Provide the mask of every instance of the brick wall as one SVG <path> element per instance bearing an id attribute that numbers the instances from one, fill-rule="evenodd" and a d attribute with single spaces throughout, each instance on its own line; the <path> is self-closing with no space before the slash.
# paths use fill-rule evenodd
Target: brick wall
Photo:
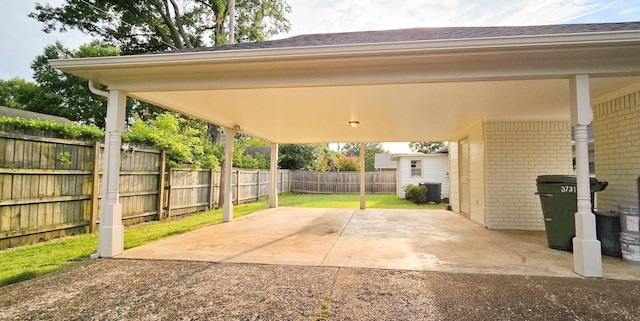
<path id="1" fill-rule="evenodd" d="M 608 181 L 609 185 L 606 190 L 597 194 L 598 210 L 603 211 L 616 210 L 619 203 L 638 203 L 637 179 L 640 174 L 640 85 L 636 85 L 594 101 L 593 111 L 594 115 L 594 137 L 596 177 L 600 180 Z"/>
<path id="2" fill-rule="evenodd" d="M 515 229 L 538 230 L 544 229 L 544 223 L 539 198 L 535 195 L 536 189 L 536 179 L 537 175 L 554 174 L 573 174 L 570 122 L 566 121 L 533 121 L 529 122 L 487 122 L 485 130 L 486 146 L 486 205 L 487 227 L 494 229 Z"/>

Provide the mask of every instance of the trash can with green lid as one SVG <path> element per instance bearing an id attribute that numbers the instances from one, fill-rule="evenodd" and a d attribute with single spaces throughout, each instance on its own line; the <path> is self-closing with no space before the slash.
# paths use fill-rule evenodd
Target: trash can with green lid
<path id="1" fill-rule="evenodd" d="M 572 240 L 575 235 L 575 214 L 577 211 L 577 196 L 576 177 L 571 175 L 542 175 L 537 177 L 537 194 L 540 198 L 544 219 L 546 233 L 549 247 L 555 249 L 572 251 Z M 594 178 L 590 178 L 591 207 L 593 211 L 594 206 L 593 201 L 594 197 L 594 193 L 604 190 L 608 184 L 607 182 L 598 180 Z"/>

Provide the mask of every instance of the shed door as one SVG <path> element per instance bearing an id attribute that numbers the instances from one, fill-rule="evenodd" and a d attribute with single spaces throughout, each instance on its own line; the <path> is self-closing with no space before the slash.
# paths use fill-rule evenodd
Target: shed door
<path id="1" fill-rule="evenodd" d="M 460 165 L 459 163 L 460 172 L 459 170 L 460 194 L 460 208 L 462 213 L 470 214 L 470 157 L 469 142 L 467 138 L 459 142 L 459 156 Z"/>

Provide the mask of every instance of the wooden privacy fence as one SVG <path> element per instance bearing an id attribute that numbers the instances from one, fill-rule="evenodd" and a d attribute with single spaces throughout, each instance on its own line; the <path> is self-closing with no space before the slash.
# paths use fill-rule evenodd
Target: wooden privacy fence
<path id="1" fill-rule="evenodd" d="M 0 249 L 33 243 L 64 236 L 95 231 L 99 218 L 103 166 L 102 161 L 103 150 L 102 143 L 0 132 Z M 217 206 L 220 176 L 219 171 L 176 168 L 166 169 L 166 153 L 158 149 L 125 145 L 121 152 L 120 177 L 119 182 L 123 224 L 127 225 L 152 220 L 161 220 L 170 217 L 203 211 Z M 235 204 L 255 201 L 268 197 L 270 189 L 269 170 L 241 170 L 233 169 L 232 174 L 232 198 Z M 277 175 L 279 192 L 289 192 L 291 188 L 290 172 L 282 169 Z"/>
<path id="2" fill-rule="evenodd" d="M 188 168 L 173 168 L 169 170 L 170 183 L 167 187 L 168 199 L 165 212 L 166 216 L 174 216 L 203 211 L 218 206 L 218 198 L 220 190 L 220 172 L 211 170 L 195 170 Z M 239 204 L 257 201 L 268 197 L 270 193 L 270 170 L 263 170 L 232 169 L 231 196 L 234 204 Z M 290 172 L 286 170 L 278 170 L 277 177 L 277 193 L 290 192 Z"/>
<path id="3" fill-rule="evenodd" d="M 291 191 L 305 193 L 360 193 L 360 172 L 324 172 L 302 171 L 291 171 Z M 396 172 L 377 171 L 375 172 L 365 172 L 365 192 L 371 194 L 396 194 Z"/>

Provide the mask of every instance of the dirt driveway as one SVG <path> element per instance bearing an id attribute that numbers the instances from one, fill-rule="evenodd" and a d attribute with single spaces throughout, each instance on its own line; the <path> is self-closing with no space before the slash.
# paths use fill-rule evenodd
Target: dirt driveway
<path id="1" fill-rule="evenodd" d="M 130 260 L 99 260 L 80 263 L 62 271 L 24 282 L 0 288 L 0 320 L 487 320 L 640 320 L 640 281 L 591 279 L 513 275 L 475 274 L 374 269 L 252 264 Z"/>

